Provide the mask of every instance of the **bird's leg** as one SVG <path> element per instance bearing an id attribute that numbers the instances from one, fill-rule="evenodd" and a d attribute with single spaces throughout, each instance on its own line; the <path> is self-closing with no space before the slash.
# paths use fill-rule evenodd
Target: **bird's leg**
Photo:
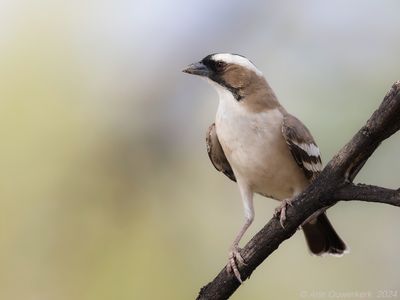
<path id="1" fill-rule="evenodd" d="M 245 262 L 243 258 L 240 253 L 239 242 L 246 231 L 251 224 L 251 221 L 247 218 L 246 221 L 242 228 L 235 239 L 229 251 L 228 255 L 228 259 L 227 270 L 230 273 L 234 272 L 233 273 L 240 283 L 242 283 L 242 281 L 240 273 L 238 269 L 238 265 L 245 265 Z"/>
<path id="2" fill-rule="evenodd" d="M 242 283 L 241 275 L 238 269 L 238 265 L 245 265 L 245 262 L 243 258 L 240 253 L 239 243 L 241 239 L 253 221 L 254 217 L 253 197 L 253 193 L 248 189 L 246 189 L 239 187 L 240 189 L 243 203 L 245 212 L 245 217 L 246 219 L 244 224 L 239 232 L 236 237 L 229 251 L 227 269 L 228 273 L 233 273 L 239 282 Z"/>
<path id="3" fill-rule="evenodd" d="M 286 212 L 287 206 L 292 206 L 292 202 L 294 198 L 289 198 L 282 200 L 280 206 L 278 206 L 275 210 L 274 217 L 278 217 L 278 215 L 280 219 L 280 223 L 282 227 L 283 229 L 284 227 L 284 223 L 286 220 Z"/>

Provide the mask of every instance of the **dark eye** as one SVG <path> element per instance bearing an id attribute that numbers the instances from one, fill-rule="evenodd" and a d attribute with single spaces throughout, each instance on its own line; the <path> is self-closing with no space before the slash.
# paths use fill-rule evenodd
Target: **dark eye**
<path id="1" fill-rule="evenodd" d="M 215 64 L 215 68 L 217 72 L 220 72 L 224 70 L 226 64 L 224 63 L 226 62 L 221 61 L 217 61 Z"/>

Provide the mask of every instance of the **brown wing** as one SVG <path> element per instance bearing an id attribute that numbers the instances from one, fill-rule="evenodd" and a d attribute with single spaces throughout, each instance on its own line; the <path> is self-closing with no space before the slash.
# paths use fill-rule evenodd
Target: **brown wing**
<path id="1" fill-rule="evenodd" d="M 312 179 L 322 171 L 322 164 L 320 156 L 320 152 L 318 147 L 315 142 L 311 134 L 302 122 L 293 116 L 287 113 L 284 118 L 282 129 L 282 132 L 284 137 L 293 157 L 301 168 L 308 179 Z"/>
<path id="2" fill-rule="evenodd" d="M 217 136 L 214 122 L 209 128 L 207 132 L 206 139 L 207 149 L 208 155 L 212 163 L 217 170 L 224 173 L 228 178 L 236 182 L 236 179 L 232 169 L 225 155 Z"/>

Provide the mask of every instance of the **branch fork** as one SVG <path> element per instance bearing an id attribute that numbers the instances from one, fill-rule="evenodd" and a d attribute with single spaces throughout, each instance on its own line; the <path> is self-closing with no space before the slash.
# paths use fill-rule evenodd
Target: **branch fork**
<path id="1" fill-rule="evenodd" d="M 273 217 L 242 249 L 241 254 L 246 264 L 240 267 L 240 272 L 243 280 L 248 279 L 254 270 L 273 252 L 278 248 L 280 244 L 291 237 L 306 219 L 318 211 L 333 206 L 338 202 L 354 200 L 383 203 L 395 206 L 400 206 L 400 188 L 396 190 L 372 185 L 360 184 L 353 184 L 353 180 L 369 158 L 384 140 L 388 138 L 400 129 L 400 81 L 396 81 L 387 93 L 378 109 L 372 115 L 366 123 L 342 149 L 334 156 L 321 173 L 308 187 L 308 188 L 295 198 L 291 206 L 287 206 L 285 228 L 281 226 L 279 218 Z M 235 276 L 228 273 L 224 267 L 213 280 L 201 289 L 197 298 L 201 300 L 210 299 L 228 299 L 240 285 Z"/>

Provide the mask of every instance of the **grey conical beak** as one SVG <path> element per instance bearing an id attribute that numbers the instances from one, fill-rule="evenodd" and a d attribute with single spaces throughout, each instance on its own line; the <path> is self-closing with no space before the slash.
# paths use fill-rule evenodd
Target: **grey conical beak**
<path id="1" fill-rule="evenodd" d="M 202 62 L 198 62 L 188 66 L 188 67 L 183 70 L 181 70 L 185 73 L 191 74 L 193 75 L 204 76 L 208 77 L 210 74 L 210 72 L 208 68 Z"/>

